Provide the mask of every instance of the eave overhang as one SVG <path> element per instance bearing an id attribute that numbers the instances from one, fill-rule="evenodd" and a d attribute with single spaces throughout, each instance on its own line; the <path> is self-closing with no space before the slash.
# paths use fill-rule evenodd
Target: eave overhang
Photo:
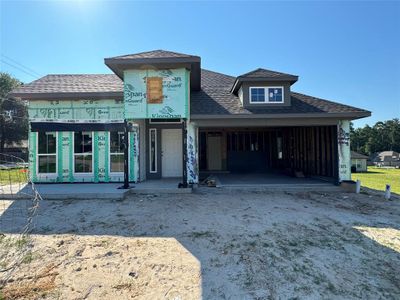
<path id="1" fill-rule="evenodd" d="M 330 118 L 346 120 L 353 120 L 357 119 L 371 116 L 371 111 L 364 111 L 362 112 L 352 112 L 330 113 L 290 113 L 268 114 L 228 114 L 224 115 L 198 114 L 191 114 L 191 120 L 220 119 L 293 119 L 324 118 Z"/>
<path id="2" fill-rule="evenodd" d="M 95 100 L 106 99 L 110 99 L 123 100 L 123 91 L 119 92 L 67 92 L 59 93 L 55 92 L 47 93 L 10 93 L 9 96 L 11 98 L 17 98 L 25 100 L 78 100 L 91 99 Z"/>

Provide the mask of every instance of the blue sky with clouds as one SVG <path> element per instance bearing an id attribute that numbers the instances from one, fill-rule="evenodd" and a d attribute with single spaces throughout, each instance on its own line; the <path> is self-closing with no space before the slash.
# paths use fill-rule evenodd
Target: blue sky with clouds
<path id="1" fill-rule="evenodd" d="M 102 63 L 105 57 L 157 49 L 163 49 L 202 56 L 202 67 L 231 75 L 239 75 L 259 67 L 300 75 L 299 81 L 292 86 L 293 90 L 371 110 L 374 116 L 356 122 L 357 127 L 400 116 L 400 2 L 369 1 L 307 2 L 301 1 L 287 2 L 240 2 L 236 1 L 210 2 L 144 2 L 122 1 L 0 1 L 0 33 L 1 71 L 9 72 L 24 82 L 30 82 L 40 75 L 64 73 L 108 73 L 112 72 Z"/>

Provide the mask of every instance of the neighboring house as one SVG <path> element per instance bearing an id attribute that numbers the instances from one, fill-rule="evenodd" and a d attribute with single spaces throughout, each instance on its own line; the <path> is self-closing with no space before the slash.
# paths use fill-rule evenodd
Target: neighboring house
<path id="1" fill-rule="evenodd" d="M 134 182 L 167 177 L 181 177 L 184 183 L 198 183 L 200 172 L 236 172 L 259 173 L 277 169 L 299 171 L 308 176 L 324 177 L 336 182 L 351 179 L 349 128 L 350 121 L 372 115 L 369 111 L 299 93 L 293 92 L 291 87 L 298 81 L 298 76 L 262 69 L 258 69 L 236 77 L 201 69 L 201 57 L 160 50 L 142 53 L 106 58 L 105 63 L 115 74 L 48 75 L 13 91 L 11 96 L 29 100 L 30 132 L 29 136 L 31 173 L 35 182 L 110 182 L 123 180 L 124 144 L 124 128 L 129 131 L 128 142 L 129 180 Z M 128 126 L 124 127 L 124 120 L 128 122 Z"/>
<path id="2" fill-rule="evenodd" d="M 353 151 L 351 151 L 351 164 L 352 172 L 367 172 L 367 161 L 369 157 Z"/>
<path id="3" fill-rule="evenodd" d="M 10 144 L 5 144 L 4 151 L 3 153 L 7 155 L 10 155 L 15 156 L 24 160 L 27 162 L 28 160 L 28 140 L 21 140 L 20 143 L 16 143 L 14 142 Z"/>
<path id="4" fill-rule="evenodd" d="M 384 151 L 376 153 L 370 157 L 373 164 L 379 167 L 384 167 L 388 166 L 395 167 L 400 167 L 400 155 L 398 152 L 394 151 Z"/>

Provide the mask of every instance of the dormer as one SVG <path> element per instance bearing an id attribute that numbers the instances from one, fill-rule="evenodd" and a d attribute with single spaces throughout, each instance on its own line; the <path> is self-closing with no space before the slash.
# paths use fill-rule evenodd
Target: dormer
<path id="1" fill-rule="evenodd" d="M 247 108 L 257 108 L 290 106 L 291 104 L 290 89 L 292 84 L 293 84 L 298 80 L 298 76 L 259 68 L 255 70 L 237 77 L 231 90 L 232 93 L 238 96 L 243 106 Z"/>

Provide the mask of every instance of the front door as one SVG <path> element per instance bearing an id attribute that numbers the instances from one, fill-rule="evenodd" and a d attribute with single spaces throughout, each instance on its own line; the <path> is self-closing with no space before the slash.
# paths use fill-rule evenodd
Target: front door
<path id="1" fill-rule="evenodd" d="M 162 129 L 161 142 L 162 145 L 161 150 L 161 155 L 162 167 L 161 165 L 162 173 L 162 177 L 182 177 L 182 163 L 183 159 L 182 152 L 182 129 Z"/>

